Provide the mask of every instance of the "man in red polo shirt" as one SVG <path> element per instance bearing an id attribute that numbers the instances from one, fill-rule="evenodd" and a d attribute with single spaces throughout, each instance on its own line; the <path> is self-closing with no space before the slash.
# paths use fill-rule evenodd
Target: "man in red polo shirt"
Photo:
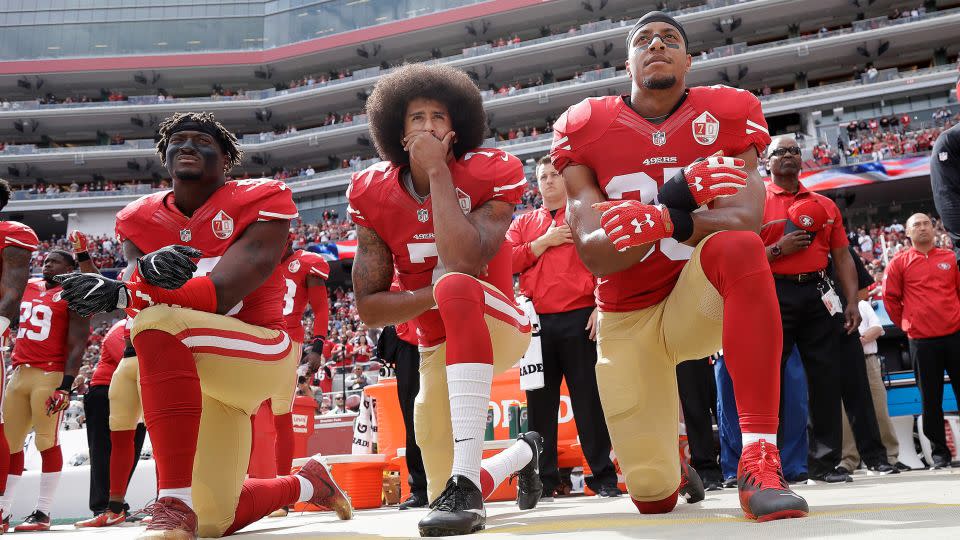
<path id="1" fill-rule="evenodd" d="M 581 445 L 593 475 L 586 480 L 589 487 L 602 497 L 619 496 L 616 471 L 610 457 L 611 444 L 598 391 L 595 369 L 597 361 L 596 342 L 595 278 L 577 256 L 570 229 L 565 220 L 566 192 L 563 178 L 552 164 L 549 155 L 539 159 L 536 173 L 543 204 L 538 210 L 521 215 L 512 222 L 506 234 L 507 242 L 511 245 L 513 273 L 520 274 L 520 290 L 533 304 L 540 321 L 544 388 L 526 391 L 529 427 L 544 437 L 544 448 L 540 458 L 540 474 L 543 484 L 543 496 L 549 498 L 560 485 L 557 442 L 561 382 L 566 379 Z"/>
<path id="2" fill-rule="evenodd" d="M 911 358 L 914 364 L 922 397 L 923 417 L 923 432 L 931 442 L 933 458 L 932 469 L 949 467 L 951 459 L 944 428 L 943 407 L 944 370 L 949 376 L 955 395 L 960 397 L 960 291 L 960 278 L 955 254 L 949 250 L 935 247 L 933 224 L 926 214 L 914 214 L 906 223 L 906 233 L 914 246 L 899 253 L 888 265 L 883 294 L 884 305 L 892 321 L 908 334 Z"/>
<path id="3" fill-rule="evenodd" d="M 767 168 L 771 173 L 771 182 L 766 183 L 766 197 L 761 235 L 775 280 L 783 327 L 783 362 L 787 359 L 794 346 L 798 348 L 807 373 L 813 434 L 809 459 L 810 477 L 829 482 L 851 482 L 850 476 L 836 469 L 840 463 L 842 443 L 841 399 L 853 422 L 852 427 L 860 454 L 867 467 L 881 473 L 890 473 L 894 470 L 887 462 L 872 404 L 858 331 L 861 318 L 857 304 L 857 272 L 848 248 L 848 241 L 839 209 L 829 198 L 809 191 L 800 184 L 801 152 L 796 140 L 790 137 L 779 137 L 770 144 L 767 155 Z M 825 273 L 829 255 L 832 259 L 846 303 L 842 302 L 835 286 Z"/>

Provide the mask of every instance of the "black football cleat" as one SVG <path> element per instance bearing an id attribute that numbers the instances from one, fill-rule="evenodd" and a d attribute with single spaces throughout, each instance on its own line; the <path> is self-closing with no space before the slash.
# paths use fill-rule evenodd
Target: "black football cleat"
<path id="1" fill-rule="evenodd" d="M 679 489 L 679 495 L 689 504 L 700 502 L 705 499 L 705 491 L 703 482 L 696 470 L 682 459 L 681 462 L 681 481 Z"/>
<path id="2" fill-rule="evenodd" d="M 542 495 L 543 485 L 539 475 L 539 458 L 543 448 L 543 439 L 536 431 L 529 431 L 519 436 L 518 440 L 526 442 L 531 448 L 533 456 L 529 463 L 514 474 L 518 481 L 517 502 L 520 510 L 528 510 L 536 507 Z"/>
<path id="3" fill-rule="evenodd" d="M 471 480 L 461 475 L 454 475 L 449 479 L 443 492 L 430 506 L 431 510 L 418 524 L 421 537 L 433 537 L 463 535 L 469 534 L 484 529 L 486 517 L 481 490 Z"/>
<path id="4" fill-rule="evenodd" d="M 784 477 L 777 447 L 763 440 L 744 446 L 738 468 L 738 489 L 741 506 L 747 518 L 762 522 L 779 519 L 804 517 L 808 515 L 809 509 L 806 500 L 792 491 Z"/>

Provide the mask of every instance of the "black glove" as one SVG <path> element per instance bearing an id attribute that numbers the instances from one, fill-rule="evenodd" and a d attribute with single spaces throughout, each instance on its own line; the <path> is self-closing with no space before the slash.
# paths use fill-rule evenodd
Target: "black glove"
<path id="1" fill-rule="evenodd" d="M 170 290 L 174 290 L 183 286 L 194 274 L 198 267 L 190 258 L 201 258 L 202 254 L 199 250 L 187 246 L 175 245 L 165 247 L 145 255 L 137 260 L 137 267 L 140 275 L 146 283 Z"/>
<path id="2" fill-rule="evenodd" d="M 54 277 L 63 286 L 62 298 L 68 302 L 68 308 L 82 316 L 89 316 L 97 313 L 108 312 L 126 307 L 128 303 L 127 289 L 124 282 L 106 278 L 98 274 L 86 273 L 71 273 Z"/>

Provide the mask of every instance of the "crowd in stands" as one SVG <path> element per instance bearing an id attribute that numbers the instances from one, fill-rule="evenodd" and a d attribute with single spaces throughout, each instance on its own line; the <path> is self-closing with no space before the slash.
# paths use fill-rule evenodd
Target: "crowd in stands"
<path id="1" fill-rule="evenodd" d="M 954 115 L 950 109 L 944 107 L 934 112 L 928 127 L 917 127 L 916 122 L 917 118 L 908 114 L 883 116 L 878 118 L 862 119 L 849 122 L 846 126 L 846 137 L 840 135 L 834 147 L 823 140 L 812 148 L 813 162 L 807 165 L 815 167 L 827 167 L 852 162 L 861 162 L 867 160 L 877 161 L 902 156 L 929 153 L 941 132 L 960 122 L 960 114 Z"/>
<path id="2" fill-rule="evenodd" d="M 102 235 L 98 236 L 88 236 L 90 257 L 92 261 L 99 269 L 113 269 L 125 267 L 127 263 L 123 255 L 121 244 L 112 236 Z M 72 252 L 72 244 L 63 236 L 54 235 L 50 240 L 43 240 L 40 244 L 40 251 L 34 252 L 31 262 L 31 271 L 35 274 L 39 274 L 45 257 L 50 250 L 57 249 Z"/>

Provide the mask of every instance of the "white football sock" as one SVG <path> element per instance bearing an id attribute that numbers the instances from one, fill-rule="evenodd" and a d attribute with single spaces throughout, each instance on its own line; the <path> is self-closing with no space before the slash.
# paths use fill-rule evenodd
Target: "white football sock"
<path id="1" fill-rule="evenodd" d="M 481 466 L 490 476 L 493 481 L 491 492 L 512 474 L 518 471 L 527 465 L 532 459 L 536 459 L 530 446 L 522 440 L 517 440 L 514 444 L 496 455 L 486 459 L 481 462 Z"/>
<path id="2" fill-rule="evenodd" d="M 493 364 L 460 363 L 446 366 L 452 428 L 454 440 L 454 454 L 452 475 L 464 475 L 480 488 L 480 465 L 482 457 L 485 428 L 493 375 Z"/>
<path id="3" fill-rule="evenodd" d="M 192 487 L 184 487 L 186 488 L 162 489 L 158 490 L 158 499 L 165 497 L 170 497 L 179 499 L 185 503 L 189 507 L 193 510 L 192 491 Z"/>
<path id="4" fill-rule="evenodd" d="M 9 475 L 7 478 L 7 483 L 5 491 L 3 495 L 0 495 L 0 511 L 2 511 L 3 516 L 9 516 L 12 509 L 13 496 L 16 485 L 22 477 L 19 475 Z"/>
<path id="5" fill-rule="evenodd" d="M 52 504 L 61 475 L 60 471 L 55 472 L 47 472 L 41 473 L 39 494 L 36 509 L 49 516 Z"/>
<path id="6" fill-rule="evenodd" d="M 301 475 L 294 475 L 299 480 L 300 486 L 300 493 L 298 498 L 298 502 L 306 502 L 310 500 L 313 496 L 314 492 L 314 488 L 312 483 Z"/>
<path id="7" fill-rule="evenodd" d="M 742 433 L 742 446 L 745 447 L 748 445 L 761 440 L 765 440 L 768 444 L 777 445 L 777 434 L 749 433 Z"/>

